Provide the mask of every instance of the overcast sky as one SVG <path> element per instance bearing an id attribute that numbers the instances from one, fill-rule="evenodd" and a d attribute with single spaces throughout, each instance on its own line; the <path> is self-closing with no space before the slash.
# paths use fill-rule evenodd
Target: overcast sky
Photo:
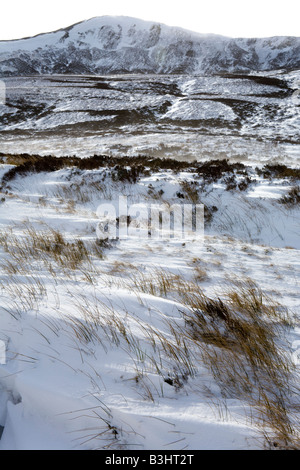
<path id="1" fill-rule="evenodd" d="M 0 17 L 0 39 L 12 39 L 24 37 L 55 30 L 92 17 L 106 15 L 122 15 L 160 22 L 173 26 L 178 26 L 202 33 L 212 33 L 235 37 L 263 37 L 279 35 L 287 35 L 300 36 L 300 1 L 284 0 L 254 0 L 250 1 L 224 0 L 94 0 L 50 0 L 46 1 L 36 0 L 7 0 L 1 4 Z"/>

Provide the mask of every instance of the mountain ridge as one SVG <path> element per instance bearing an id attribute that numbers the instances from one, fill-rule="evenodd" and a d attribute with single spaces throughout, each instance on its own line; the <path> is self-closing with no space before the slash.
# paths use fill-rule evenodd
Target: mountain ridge
<path id="1" fill-rule="evenodd" d="M 300 68 L 300 37 L 290 36 L 275 36 L 268 38 L 234 38 L 213 34 L 204 34 L 173 26 L 168 26 L 158 22 L 147 21 L 125 16 L 102 16 L 85 20 L 52 32 L 42 33 L 31 37 L 0 41 L 0 77 L 8 76 L 75 73 L 80 74 L 148 73 L 161 73 L 206 74 L 261 71 L 281 69 L 288 70 Z"/>
<path id="2" fill-rule="evenodd" d="M 112 15 L 104 15 L 102 16 L 97 16 L 73 23 L 67 27 L 63 27 L 50 31 L 42 32 L 35 34 L 31 36 L 27 36 L 19 38 L 7 39 L 0 39 L 0 43 L 3 42 L 12 42 L 30 39 L 49 34 L 69 30 L 78 25 L 86 23 L 95 20 L 102 20 L 106 18 L 109 19 L 118 19 L 119 22 L 123 19 L 128 19 L 133 21 L 147 24 L 157 24 L 165 26 L 168 28 L 173 28 L 190 33 L 195 35 L 204 36 L 228 37 L 231 37 L 223 35 L 214 33 L 202 33 L 191 30 L 178 26 L 171 26 L 160 22 L 154 21 L 145 20 L 125 15 L 114 16 Z M 288 37 L 293 37 L 292 35 Z"/>

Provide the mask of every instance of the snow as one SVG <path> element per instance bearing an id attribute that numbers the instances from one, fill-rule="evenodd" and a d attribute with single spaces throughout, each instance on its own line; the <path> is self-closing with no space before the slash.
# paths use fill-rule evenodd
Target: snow
<path id="1" fill-rule="evenodd" d="M 291 88 L 287 96 L 277 96 L 281 89 L 271 84 L 256 83 L 253 79 L 201 76 L 191 78 L 184 75 L 148 75 L 142 74 L 98 76 L 54 76 L 5 78 L 7 98 L 5 106 L 0 106 L 0 143 L 2 152 L 15 153 L 30 153 L 60 156 L 74 154 L 84 157 L 97 153 L 116 155 L 144 155 L 192 160 L 201 160 L 229 157 L 233 160 L 256 165 L 275 161 L 294 166 L 299 165 L 299 117 L 298 96 L 291 95 L 292 90 L 296 90 L 299 72 L 289 73 L 269 72 L 265 78 L 285 79 Z"/>
<path id="2" fill-rule="evenodd" d="M 253 74 L 264 79 L 264 84 L 242 76 L 164 74 L 86 75 L 58 75 L 5 78 L 7 100 L 0 108 L 1 123 L 0 134 L 0 294 L 0 450 L 38 449 L 189 450 L 253 450 L 268 447 L 258 420 L 258 410 L 245 395 L 235 393 L 223 386 L 205 355 L 205 341 L 196 342 L 187 331 L 191 306 L 187 294 L 196 287 L 210 299 L 226 299 L 226 293 L 243 280 L 252 281 L 289 315 L 277 339 L 283 357 L 290 358 L 294 366 L 290 382 L 298 392 L 300 355 L 300 256 L 300 204 L 284 204 L 282 198 L 300 184 L 297 178 L 263 177 L 256 167 L 277 163 L 299 168 L 299 98 L 297 94 L 300 72 L 279 70 Z M 210 55 L 223 50 L 225 38 L 200 36 L 186 31 L 124 17 L 103 17 L 76 24 L 72 28 L 23 40 L 0 43 L 3 60 L 8 47 L 11 53 L 25 47 L 37 58 L 37 47 L 60 50 L 77 41 L 79 48 L 96 48 L 101 43 L 101 52 L 109 50 L 98 63 L 116 62 L 113 54 L 119 50 L 125 65 L 136 44 L 142 44 L 153 61 L 165 60 L 166 45 L 186 40 L 204 40 L 198 45 Z M 72 155 L 86 157 L 95 154 L 160 157 L 169 157 L 190 162 L 223 159 L 243 164 L 249 180 L 245 190 L 231 189 L 226 178 L 206 180 L 196 171 L 150 170 L 133 183 L 112 178 L 111 169 L 81 170 L 72 167 L 50 172 L 20 174 L 6 183 L 2 179 L 14 166 L 12 156 L 20 153 L 61 156 Z M 143 237 L 137 237 L 134 228 L 129 235 L 100 248 L 96 245 L 101 203 L 118 208 L 119 196 L 126 196 L 133 213 L 152 204 L 203 203 L 212 213 L 205 223 L 204 238 L 148 238 L 148 221 L 140 220 Z M 276 59 L 276 47 L 287 52 L 286 37 L 256 41 L 255 48 L 259 62 Z M 245 173 L 234 170 L 236 184 L 245 181 Z M 298 396 L 292 395 L 296 408 L 294 419 L 299 423 Z M 274 78 L 287 82 L 285 91 L 274 85 Z M 179 62 L 176 53 L 169 63 L 170 69 Z M 241 40 L 240 46 L 247 49 L 247 40 Z M 139 55 L 141 68 L 147 65 Z"/>
<path id="3" fill-rule="evenodd" d="M 2 74 L 8 75 L 55 73 L 58 65 L 62 73 L 70 72 L 69 67 L 73 68 L 73 73 L 92 73 L 135 72 L 144 70 L 148 73 L 176 73 L 179 69 L 191 74 L 200 74 L 224 72 L 281 69 L 288 70 L 299 67 L 299 38 L 291 37 L 258 38 L 254 39 L 232 38 L 211 34 L 202 34 L 171 26 L 124 16 L 102 16 L 83 21 L 56 31 L 37 35 L 33 37 L 8 41 L 0 41 L 0 69 Z"/>
<path id="4" fill-rule="evenodd" d="M 66 33 L 67 28 L 55 32 L 43 33 L 31 38 L 19 39 L 11 41 L 0 41 L 0 54 L 6 52 L 7 48 L 11 52 L 25 49 L 28 51 L 33 51 L 39 48 L 55 46 L 59 48 L 63 48 L 66 42 L 78 42 L 81 48 L 88 44 L 89 47 L 99 47 L 99 42 L 101 45 L 101 37 L 98 30 L 105 28 L 110 31 L 117 33 L 121 30 L 122 34 L 117 44 L 118 49 L 131 46 L 144 41 L 147 41 L 149 32 L 153 27 L 160 25 L 162 37 L 165 41 L 172 40 L 172 37 L 187 39 L 207 37 L 219 37 L 214 35 L 207 35 L 196 33 L 180 28 L 171 27 L 157 23 L 125 16 L 103 16 L 89 19 L 72 26 L 66 40 L 62 40 Z M 105 39 L 105 31 L 104 33 L 104 41 Z"/>
<path id="5" fill-rule="evenodd" d="M 162 118 L 179 119 L 183 120 L 214 119 L 222 118 L 225 120 L 232 120 L 236 119 L 236 116 L 230 107 L 222 104 L 207 100 L 208 101 L 202 101 L 200 106 L 197 102 L 186 101 L 179 99 L 168 111 Z"/>
<path id="6" fill-rule="evenodd" d="M 183 325 L 182 311 L 186 308 L 181 299 L 135 290 L 132 283 L 135 275 L 141 274 L 154 279 L 155 270 L 159 268 L 185 279 L 191 279 L 195 259 L 206 272 L 202 287 L 208 295 L 221 294 L 231 276 L 250 277 L 299 317 L 300 312 L 299 283 L 300 257 L 299 206 L 294 208 L 283 207 L 278 200 L 289 188 L 284 180 L 270 181 L 259 179 L 246 193 L 227 191 L 222 183 L 214 184 L 200 196 L 207 205 L 216 204 L 219 209 L 206 229 L 204 243 L 193 240 L 136 240 L 130 237 L 120 241 L 104 252 L 104 257 L 73 271 L 63 272 L 54 263 L 51 269 L 40 260 L 30 259 L 19 265 L 15 275 L 1 268 L 1 297 L 0 340 L 5 341 L 7 362 L 0 365 L 0 424 L 4 429 L 0 444 L 0 449 L 76 449 L 105 448 L 178 450 L 183 449 L 259 449 L 263 444 L 255 424 L 249 417 L 248 404 L 235 397 L 224 397 L 207 367 L 198 360 L 194 364 L 197 373 L 178 389 L 166 382 L 153 365 L 157 361 L 166 376 L 174 373 L 172 359 L 166 356 L 158 343 L 153 347 L 149 333 L 154 330 L 166 338 L 171 338 L 169 323 Z M 95 212 L 99 203 L 117 201 L 121 187 L 106 177 L 104 194 L 95 189 L 92 182 L 100 182 L 105 170 L 74 172 L 69 168 L 50 173 L 33 174 L 16 178 L 9 183 L 10 188 L 1 205 L 0 228 L 5 231 L 9 226 L 20 239 L 25 235 L 27 225 L 42 229 L 46 226 L 61 231 L 68 241 L 77 236 L 93 242 L 98 219 Z M 163 198 L 171 200 L 180 189 L 180 181 L 192 178 L 190 174 L 159 171 L 143 178 L 134 185 L 121 185 L 123 194 L 128 193 L 131 203 L 146 201 L 150 182 L 156 192 L 163 188 Z M 71 207 L 68 203 L 70 182 L 78 186 L 86 197 Z M 299 353 L 300 329 L 296 325 L 290 334 L 294 360 Z M 124 324 L 128 337 L 122 336 L 117 328 L 118 322 Z M 1 256 L 3 263 L 11 258 L 1 247 Z M 0 171 L 2 176 L 11 166 L 3 164 Z M 92 318 L 97 318 L 98 326 L 93 328 Z"/>

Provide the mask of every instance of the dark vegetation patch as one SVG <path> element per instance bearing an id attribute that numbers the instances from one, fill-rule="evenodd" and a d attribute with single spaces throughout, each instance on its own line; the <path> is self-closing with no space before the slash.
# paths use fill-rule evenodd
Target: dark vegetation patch
<path id="1" fill-rule="evenodd" d="M 266 93 L 266 96 L 271 97 L 285 98 L 293 94 L 294 90 L 290 89 L 286 80 L 280 79 L 276 77 L 251 75 L 243 74 L 235 74 L 228 73 L 224 74 L 221 74 L 222 77 L 232 79 L 239 79 L 246 80 L 244 79 L 250 80 L 258 84 L 274 87 L 278 88 L 278 92 L 271 91 Z"/>
<path id="2" fill-rule="evenodd" d="M 296 179 L 300 179 L 300 169 L 292 168 L 285 166 L 287 165 L 281 164 L 265 164 L 261 169 L 257 168 L 256 169 L 257 174 L 267 179 L 277 178 L 278 179 L 285 178 Z"/>
<path id="3" fill-rule="evenodd" d="M 214 215 L 214 213 L 218 211 L 218 208 L 214 205 L 206 205 L 205 203 L 204 208 L 204 220 L 206 224 L 207 224 L 211 223 Z"/>
<path id="4" fill-rule="evenodd" d="M 19 159 L 20 163 L 13 163 L 16 165 L 7 172 L 3 177 L 2 182 L 12 181 L 16 176 L 21 175 L 25 175 L 30 173 L 51 172 L 56 171 L 66 166 L 67 166 L 63 157 L 60 162 L 60 158 L 50 156 L 42 158 L 39 158 L 35 156 L 30 156 L 26 157 L 26 154 L 17 156 L 17 162 Z M 11 159 L 8 157 L 6 162 L 10 162 Z"/>
<path id="5" fill-rule="evenodd" d="M 101 81 L 98 82 L 94 84 L 94 88 L 105 90 L 110 90 L 114 89 L 114 88 L 110 86 L 107 82 Z"/>
<path id="6" fill-rule="evenodd" d="M 202 162 L 192 162 L 180 161 L 170 158 L 153 158 L 141 155 L 133 157 L 131 156 L 115 157 L 106 155 L 96 155 L 86 158 L 81 158 L 74 156 L 57 157 L 22 154 L 15 155 L 0 153 L 0 163 L 4 163 L 16 165 L 6 173 L 3 178 L 4 183 L 14 179 L 16 176 L 24 174 L 56 171 L 68 167 L 78 168 L 80 170 L 94 170 L 106 167 L 113 169 L 115 180 L 122 179 L 136 181 L 140 176 L 147 175 L 152 171 L 169 170 L 176 172 L 183 171 L 194 172 L 209 182 L 218 181 L 224 174 L 244 171 L 248 168 L 241 163 L 229 163 L 227 159 L 219 160 L 213 160 Z"/>
<path id="7" fill-rule="evenodd" d="M 132 89 L 135 93 L 138 92 L 143 94 L 166 95 L 171 95 L 177 97 L 181 97 L 185 96 L 180 89 L 176 83 L 167 83 L 156 81 L 151 81 L 147 80 L 146 82 L 142 82 L 138 81 L 134 82 L 134 88 L 132 84 L 125 83 L 127 84 L 124 87 L 116 88 L 119 91 L 126 93 Z M 123 81 L 118 79 L 118 83 Z M 125 81 L 127 80 L 122 80 Z"/>
<path id="8" fill-rule="evenodd" d="M 228 159 L 224 159 L 222 160 L 211 160 L 203 162 L 197 162 L 197 166 L 196 170 L 199 175 L 203 176 L 203 178 L 212 182 L 216 182 L 225 174 L 231 173 L 232 175 L 236 171 L 240 172 L 246 170 L 246 166 L 241 163 L 229 163 Z"/>
<path id="9" fill-rule="evenodd" d="M 113 168 L 112 173 L 112 180 L 115 181 L 120 181 L 132 183 L 136 183 L 142 176 L 146 176 L 150 175 L 150 171 L 146 169 L 143 165 L 139 165 L 131 167 L 126 167 L 119 165 L 117 165 Z"/>
<path id="10" fill-rule="evenodd" d="M 74 156 L 55 157 L 24 154 L 10 154 L 0 153 L 0 163 L 15 165 L 3 175 L 2 182 L 4 184 L 12 180 L 19 175 L 24 175 L 32 173 L 51 172 L 67 168 L 75 168 L 79 170 L 96 170 L 102 168 L 107 168 L 111 170 L 112 180 L 136 183 L 142 176 L 149 176 L 152 172 L 171 171 L 175 173 L 182 171 L 193 173 L 196 179 L 201 179 L 204 185 L 220 181 L 225 184 L 228 191 L 237 189 L 244 191 L 248 189 L 249 185 L 256 181 L 250 173 L 249 167 L 240 162 L 230 163 L 228 159 L 212 160 L 202 162 L 192 161 L 194 162 L 181 161 L 170 158 L 154 158 L 143 155 L 131 156 L 122 156 L 96 155 L 85 158 L 81 158 Z M 283 178 L 295 181 L 300 179 L 300 169 L 290 168 L 281 164 L 268 165 L 254 169 L 258 176 L 269 179 L 276 178 Z"/>
<path id="11" fill-rule="evenodd" d="M 167 94 L 178 97 L 182 97 L 184 96 L 177 84 L 173 83 L 168 83 L 170 84 L 158 82 L 148 82 L 147 85 L 147 93 L 151 93 L 161 95 L 165 95 Z"/>
<path id="12" fill-rule="evenodd" d="M 54 108 L 54 106 L 48 107 L 48 109 L 46 103 L 32 104 L 28 102 L 23 98 L 11 102 L 8 100 L 6 104 L 8 107 L 12 107 L 18 109 L 13 113 L 7 113 L 2 116 L 1 119 L 2 124 L 13 124 L 25 121 L 27 119 L 39 117 L 39 118 L 44 116 L 50 113 Z"/>
<path id="13" fill-rule="evenodd" d="M 139 175 L 146 173 L 147 170 L 157 171 L 162 170 L 171 170 L 175 171 L 190 170 L 195 165 L 188 162 L 177 161 L 169 158 L 164 159 L 156 158 L 150 158 L 146 156 L 138 156 L 134 157 L 128 156 L 120 157 L 116 157 L 105 155 L 96 155 L 86 158 L 81 158 L 74 156 L 57 157 L 51 156 L 44 156 L 24 154 L 20 154 L 16 155 L 0 153 L 0 163 L 6 163 L 15 166 L 6 173 L 3 178 L 3 183 L 12 180 L 17 176 L 23 174 L 56 171 L 63 168 L 76 168 L 80 170 L 94 170 L 102 168 L 110 168 L 115 169 L 115 175 L 118 176 L 128 175 L 129 167 L 132 171 L 132 174 Z"/>
<path id="14" fill-rule="evenodd" d="M 142 122 L 156 121 L 157 115 L 165 114 L 172 103 L 168 99 L 165 102 L 160 105 L 156 106 L 148 107 L 150 106 L 144 106 L 140 108 L 134 109 L 111 110 L 111 112 L 115 117 L 113 120 L 113 124 L 117 126 L 123 126 L 129 123 L 132 125 L 135 123 L 138 124 L 144 123 Z"/>
<path id="15" fill-rule="evenodd" d="M 228 191 L 237 191 L 235 190 L 246 191 L 249 187 L 250 185 L 255 183 L 257 181 L 247 175 L 245 177 L 238 181 L 235 174 L 231 174 L 233 175 L 227 176 L 223 179 L 223 183 L 225 183 L 227 192 Z"/>
<path id="16" fill-rule="evenodd" d="M 300 187 L 299 185 L 291 188 L 287 193 L 287 194 L 282 197 L 279 201 L 279 202 L 283 204 L 287 204 L 289 206 L 294 206 L 300 204 Z"/>
<path id="17" fill-rule="evenodd" d="M 234 121 L 234 125 L 236 128 L 240 120 L 244 120 L 253 116 L 260 105 L 259 103 L 252 102 L 243 100 L 228 98 L 213 98 L 213 97 L 209 100 L 218 102 L 227 106 L 231 108 L 239 119 Z M 239 127 L 241 126 L 239 123 Z"/>

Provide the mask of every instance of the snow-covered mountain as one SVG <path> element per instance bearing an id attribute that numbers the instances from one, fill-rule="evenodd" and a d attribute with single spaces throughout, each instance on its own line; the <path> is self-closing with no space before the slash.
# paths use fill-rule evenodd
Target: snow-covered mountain
<path id="1" fill-rule="evenodd" d="M 225 72 L 246 72 L 251 70 L 300 69 L 300 37 L 279 37 L 251 39 L 241 38 L 232 38 L 215 35 L 204 35 L 179 28 L 128 17 L 103 16 L 90 19 L 54 32 L 41 34 L 30 38 L 6 41 L 0 41 L 0 76 L 13 76 L 35 74 L 71 73 L 78 74 L 99 74 L 135 72 L 140 73 L 186 73 L 193 74 Z"/>

